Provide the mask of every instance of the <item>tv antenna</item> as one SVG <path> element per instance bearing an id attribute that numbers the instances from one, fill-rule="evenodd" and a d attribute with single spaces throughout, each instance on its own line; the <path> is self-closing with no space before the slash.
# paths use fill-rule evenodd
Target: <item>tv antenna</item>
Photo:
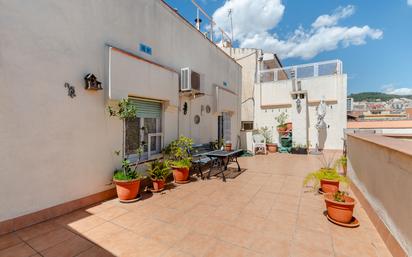
<path id="1" fill-rule="evenodd" d="M 231 41 L 233 44 L 233 23 L 232 16 L 233 10 L 231 7 L 228 11 L 228 16 L 230 20 L 231 32 Z M 227 1 L 230 2 L 230 0 Z"/>

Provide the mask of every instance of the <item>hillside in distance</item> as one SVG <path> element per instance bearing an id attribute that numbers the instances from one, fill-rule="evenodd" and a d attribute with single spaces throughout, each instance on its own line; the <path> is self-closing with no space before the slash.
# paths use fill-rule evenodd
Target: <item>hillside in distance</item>
<path id="1" fill-rule="evenodd" d="M 400 95 L 388 94 L 380 92 L 363 92 L 361 93 L 354 93 L 349 95 L 348 97 L 353 98 L 355 99 L 353 100 L 357 102 L 360 101 L 364 101 L 364 100 L 372 102 L 379 100 L 382 101 L 386 101 L 390 100 L 394 98 L 405 98 L 412 99 L 412 95 Z"/>

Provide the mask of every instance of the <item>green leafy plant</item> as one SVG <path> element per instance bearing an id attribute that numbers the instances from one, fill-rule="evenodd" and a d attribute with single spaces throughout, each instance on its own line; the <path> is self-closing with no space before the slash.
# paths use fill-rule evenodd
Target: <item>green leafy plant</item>
<path id="1" fill-rule="evenodd" d="M 141 154 L 143 153 L 143 146 L 139 146 L 136 151 L 137 159 L 134 163 L 131 163 L 127 155 L 126 157 L 123 151 L 115 151 L 115 154 L 118 155 L 122 154 L 122 166 L 121 170 L 116 170 L 113 178 L 117 180 L 130 180 L 137 179 L 142 177 L 136 170 L 141 158 Z M 107 108 L 110 116 L 119 118 L 123 124 L 122 149 L 125 149 L 125 143 L 124 139 L 125 129 L 125 122 L 127 119 L 136 117 L 137 113 L 137 108 L 133 105 L 129 99 L 123 99 L 117 103 L 116 108 L 109 106 Z M 134 168 L 132 169 L 132 165 Z"/>
<path id="2" fill-rule="evenodd" d="M 287 113 L 283 112 L 282 113 L 275 117 L 275 119 L 278 123 L 280 125 L 276 126 L 279 128 L 282 127 L 286 127 L 286 121 L 288 117 Z"/>
<path id="3" fill-rule="evenodd" d="M 129 99 L 123 99 L 117 104 L 117 108 L 113 108 L 112 106 L 108 106 L 107 109 L 110 115 L 110 116 L 117 117 L 122 120 L 129 119 L 127 118 L 132 118 L 136 117 L 137 111 L 137 110 L 136 106 L 131 103 Z"/>
<path id="4" fill-rule="evenodd" d="M 217 150 L 221 149 L 224 145 L 224 142 L 221 138 L 220 140 L 216 140 L 209 143 L 211 148 L 212 149 Z"/>
<path id="5" fill-rule="evenodd" d="M 337 160 L 337 164 L 342 166 L 346 166 L 347 164 L 347 157 L 344 155 L 343 155 Z"/>
<path id="6" fill-rule="evenodd" d="M 339 202 L 345 202 L 345 197 L 347 194 L 346 192 L 342 191 L 338 191 L 334 193 L 333 196 L 334 201 Z"/>
<path id="7" fill-rule="evenodd" d="M 173 141 L 165 148 L 164 152 L 168 157 L 171 161 L 171 165 L 177 167 L 188 167 L 188 169 L 191 165 L 191 152 L 193 149 L 192 144 L 193 146 L 193 140 L 190 138 L 184 136 L 180 136 L 179 139 Z"/>
<path id="8" fill-rule="evenodd" d="M 154 180 L 166 180 L 167 178 L 170 174 L 171 173 L 169 161 L 168 160 L 162 161 L 156 160 L 148 164 L 148 168 L 147 172 L 151 179 Z"/>
<path id="9" fill-rule="evenodd" d="M 116 170 L 114 176 L 112 177 L 116 180 L 120 180 L 124 181 L 138 179 L 142 177 L 140 174 L 138 174 L 135 166 L 132 170 L 132 164 L 128 159 L 124 159 L 122 162 L 122 167 L 120 170 Z"/>
<path id="10" fill-rule="evenodd" d="M 327 159 L 325 155 L 322 155 L 320 161 L 322 165 L 322 166 L 319 170 L 309 173 L 305 178 L 302 185 L 306 186 L 311 182 L 313 183 L 313 187 L 314 189 L 319 187 L 320 181 L 320 180 L 324 179 L 329 180 L 333 180 L 341 182 L 345 184 L 349 184 L 349 179 L 346 177 L 339 174 L 337 170 L 336 165 L 332 165 L 334 162 L 334 156 L 328 158 Z"/>
<path id="11" fill-rule="evenodd" d="M 265 127 L 261 127 L 258 131 L 258 133 L 262 135 L 265 139 L 267 144 L 271 144 L 273 142 L 272 139 L 272 133 L 270 129 L 266 126 Z"/>

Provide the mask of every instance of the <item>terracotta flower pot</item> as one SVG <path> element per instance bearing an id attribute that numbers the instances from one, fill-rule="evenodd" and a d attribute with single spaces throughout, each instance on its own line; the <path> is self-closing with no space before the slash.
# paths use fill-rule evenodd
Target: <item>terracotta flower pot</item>
<path id="1" fill-rule="evenodd" d="M 350 223 L 352 219 L 354 206 L 355 206 L 355 200 L 351 197 L 344 195 L 345 202 L 339 202 L 335 201 L 332 193 L 326 193 L 328 194 L 324 194 L 325 203 L 326 203 L 327 212 L 329 216 L 329 217 L 338 222 L 345 223 Z"/>
<path id="2" fill-rule="evenodd" d="M 321 179 L 320 182 L 321 188 L 324 193 L 334 193 L 338 191 L 339 189 L 339 181 L 335 180 L 333 180 Z"/>
<path id="3" fill-rule="evenodd" d="M 226 150 L 224 151 L 232 151 L 232 144 L 226 144 L 224 149 Z"/>
<path id="4" fill-rule="evenodd" d="M 152 180 L 153 186 L 154 191 L 158 191 L 162 190 L 165 186 L 165 180 Z"/>
<path id="5" fill-rule="evenodd" d="M 189 168 L 187 167 L 172 167 L 173 171 L 174 180 L 177 182 L 184 182 L 188 181 L 189 173 Z"/>
<path id="6" fill-rule="evenodd" d="M 267 146 L 267 148 L 270 153 L 276 153 L 278 151 L 278 147 L 277 144 L 273 144 L 269 143 L 265 145 Z"/>
<path id="7" fill-rule="evenodd" d="M 136 198 L 140 190 L 140 179 L 128 180 L 129 181 L 117 180 L 113 179 L 115 180 L 113 180 L 116 186 L 117 195 L 120 200 L 131 200 Z"/>
<path id="8" fill-rule="evenodd" d="M 292 124 L 293 123 L 290 122 L 286 123 L 286 129 L 287 131 L 291 131 L 292 129 Z"/>

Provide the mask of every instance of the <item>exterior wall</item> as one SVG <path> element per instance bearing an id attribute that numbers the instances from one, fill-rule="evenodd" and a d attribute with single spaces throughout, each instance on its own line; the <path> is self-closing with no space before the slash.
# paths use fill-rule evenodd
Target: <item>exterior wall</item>
<path id="1" fill-rule="evenodd" d="M 139 68 L 141 60 L 124 59 L 122 65 L 116 67 L 117 71 L 128 64 L 137 68 L 118 74 L 118 78 L 110 83 L 113 100 L 126 96 L 146 97 L 163 100 L 166 107 L 163 122 L 168 141 L 181 134 L 195 137 L 195 142 L 206 142 L 217 139 L 217 113 L 201 114 L 201 105 L 214 104 L 215 85 L 223 85 L 225 81 L 229 90 L 241 95 L 241 67 L 216 46 L 209 41 L 160 0 L 125 0 L 121 1 L 107 0 L 62 1 L 42 0 L 31 3 L 26 1 L 0 1 L 0 91 L 0 135 L 2 163 L 0 167 L 0 221 L 5 220 L 109 189 L 112 172 L 120 162 L 112 153 L 122 148 L 122 124 L 116 118 L 110 118 L 105 110 L 109 97 L 108 91 L 110 72 L 108 68 L 109 44 L 168 67 L 172 72 L 161 72 L 150 64 L 146 64 Z M 190 104 L 189 115 L 182 115 L 177 86 L 176 75 L 182 67 L 189 67 L 202 75 L 205 96 L 187 99 Z M 91 71 L 103 82 L 104 91 L 84 91 L 84 76 Z M 240 124 L 240 98 L 234 105 L 235 111 L 232 116 L 232 141 L 236 142 Z M 76 87 L 76 97 L 72 99 L 67 96 L 67 91 L 64 87 L 65 81 Z M 138 51 L 140 42 L 152 47 L 153 55 L 148 55 Z M 201 123 L 195 126 L 193 120 L 195 114 L 201 115 Z M 186 123 L 190 132 L 184 129 Z"/>
<path id="2" fill-rule="evenodd" d="M 231 55 L 242 67 L 242 80 L 241 111 L 241 121 L 254 121 L 254 86 L 256 82 L 256 76 L 258 69 L 258 58 L 261 54 L 260 50 L 248 48 L 222 48 L 226 53 Z"/>
<path id="3" fill-rule="evenodd" d="M 399 243 L 406 251 L 410 257 L 412 254 L 412 224 L 410 220 L 410 214 L 412 211 L 412 202 L 411 198 L 412 192 L 412 141 L 387 137 L 379 135 L 368 135 L 348 134 L 347 140 L 348 154 L 348 173 L 353 183 L 357 186 L 373 208 L 376 213 Z"/>
<path id="4" fill-rule="evenodd" d="M 315 127 L 317 118 L 316 113 L 316 108 L 323 96 L 328 107 L 325 119 L 326 124 L 328 125 L 326 139 L 324 146 L 325 149 L 342 149 L 343 145 L 344 129 L 347 127 L 346 116 L 347 75 L 336 75 L 315 77 L 300 79 L 301 83 L 302 89 L 307 91 L 308 100 L 309 132 L 309 139 L 312 149 L 317 141 L 318 133 Z M 274 118 L 282 112 L 286 112 L 289 117 L 289 121 L 291 121 L 292 109 L 292 98 L 290 94 L 292 90 L 292 80 L 283 80 L 279 81 L 256 84 L 255 91 L 256 106 L 255 111 L 255 127 L 259 128 L 267 125 L 273 132 L 273 141 L 279 143 L 279 137 L 276 128 L 278 125 Z"/>

